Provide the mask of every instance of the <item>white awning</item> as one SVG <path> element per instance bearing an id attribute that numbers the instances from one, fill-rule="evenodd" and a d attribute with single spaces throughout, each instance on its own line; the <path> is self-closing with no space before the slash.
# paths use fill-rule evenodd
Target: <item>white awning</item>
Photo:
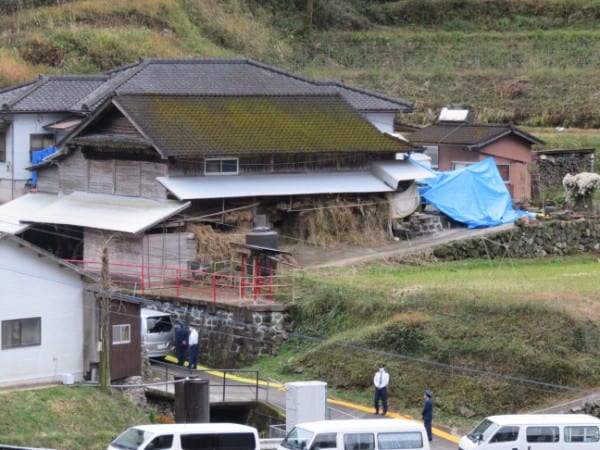
<path id="1" fill-rule="evenodd" d="M 16 199 L 0 205 L 0 232 L 13 235 L 18 234 L 24 231 L 31 225 L 20 222 L 21 219 L 26 212 L 39 210 L 50 205 L 59 198 L 54 194 L 36 193 L 28 193 Z"/>
<path id="2" fill-rule="evenodd" d="M 26 209 L 22 211 L 19 219 L 24 222 L 71 225 L 106 230 L 130 233 L 138 233 L 150 228 L 187 208 L 191 204 L 170 200 L 156 200 L 144 198 L 80 192 L 75 192 L 65 196 L 57 195 L 53 201 L 43 207 Z"/>
<path id="3" fill-rule="evenodd" d="M 375 174 L 387 184 L 396 190 L 400 181 L 413 180 L 436 177 L 431 172 L 415 164 L 409 160 L 404 160 L 402 161 L 395 161 L 375 162 L 372 169 Z"/>
<path id="4" fill-rule="evenodd" d="M 60 130 L 67 130 L 73 128 L 81 123 L 84 119 L 78 118 L 76 119 L 69 119 L 63 120 L 45 125 L 44 126 L 45 129 Z"/>
<path id="5" fill-rule="evenodd" d="M 322 194 L 355 193 L 368 193 L 391 192 L 395 189 L 386 184 L 371 172 L 331 172 L 323 173 L 239 175 L 192 177 L 156 177 L 163 186 L 180 200 L 249 197 L 280 196 Z"/>

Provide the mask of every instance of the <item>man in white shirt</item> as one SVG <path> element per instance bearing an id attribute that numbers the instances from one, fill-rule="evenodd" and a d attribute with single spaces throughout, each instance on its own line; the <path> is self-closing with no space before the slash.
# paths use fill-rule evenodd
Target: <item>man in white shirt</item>
<path id="1" fill-rule="evenodd" d="M 197 369 L 198 341 L 198 332 L 194 326 L 189 326 L 189 330 L 190 328 L 188 340 L 189 346 L 189 362 L 188 369 Z"/>
<path id="2" fill-rule="evenodd" d="M 388 407 L 387 400 L 387 387 L 389 383 L 389 373 L 386 372 L 385 368 L 385 364 L 379 364 L 379 370 L 375 374 L 373 379 L 374 387 L 375 385 L 374 399 L 375 415 L 379 414 L 379 405 L 381 400 L 382 410 L 382 415 L 386 415 Z"/>

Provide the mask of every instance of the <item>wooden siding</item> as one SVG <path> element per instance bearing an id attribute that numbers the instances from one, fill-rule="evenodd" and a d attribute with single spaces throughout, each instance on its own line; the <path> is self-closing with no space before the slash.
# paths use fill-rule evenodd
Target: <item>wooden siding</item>
<path id="1" fill-rule="evenodd" d="M 141 196 L 141 162 L 137 161 L 123 161 L 117 160 L 115 163 L 115 194 L 119 195 L 136 196 Z"/>
<path id="2" fill-rule="evenodd" d="M 110 307 L 110 316 L 109 320 L 110 324 L 110 366 L 111 380 L 120 379 L 127 377 L 141 375 L 142 361 L 141 324 L 140 326 L 140 305 L 131 303 L 113 300 Z M 123 344 L 113 344 L 112 327 L 115 325 L 122 325 L 125 324 L 130 324 L 130 342 Z"/>
<path id="3" fill-rule="evenodd" d="M 141 196 L 148 198 L 167 198 L 167 191 L 155 178 L 159 176 L 167 176 L 167 168 L 165 163 L 141 162 Z"/>
<path id="4" fill-rule="evenodd" d="M 89 192 L 107 194 L 114 194 L 115 182 L 114 178 L 115 168 L 114 160 L 89 160 Z"/>
<path id="5" fill-rule="evenodd" d="M 88 165 L 87 161 L 80 152 L 75 152 L 59 162 L 59 190 L 66 194 L 68 194 L 74 191 L 88 191 Z"/>
<path id="6" fill-rule="evenodd" d="M 114 233 L 93 229 L 86 229 L 84 233 L 84 258 L 86 262 L 86 269 L 96 271 L 100 269 L 101 256 L 104 245 L 109 242 L 109 271 L 114 274 L 118 272 L 123 280 L 132 284 L 140 282 L 142 267 L 147 277 L 150 274 L 157 283 L 161 283 L 165 280 L 163 268 L 187 270 L 190 261 L 196 261 L 197 255 L 198 242 L 193 234 L 188 232 L 147 234 L 143 236 L 139 236 L 121 233 Z M 158 268 L 150 273 L 149 265 Z M 175 272 L 170 271 L 169 277 Z M 117 238 L 109 241 L 111 237 Z"/>
<path id="7" fill-rule="evenodd" d="M 59 189 L 59 169 L 53 165 L 52 167 L 44 168 L 44 170 L 38 171 L 37 188 L 39 192 L 52 193 L 58 193 Z"/>
<path id="8" fill-rule="evenodd" d="M 85 134 L 106 134 L 135 135 L 139 135 L 139 133 L 136 129 L 126 117 L 122 115 L 122 113 L 113 107 L 113 109 L 102 117 L 99 121 L 90 127 Z"/>

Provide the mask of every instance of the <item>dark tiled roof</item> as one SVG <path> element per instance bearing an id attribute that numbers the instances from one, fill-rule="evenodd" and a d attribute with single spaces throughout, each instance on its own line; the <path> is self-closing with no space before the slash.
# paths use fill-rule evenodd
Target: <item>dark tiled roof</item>
<path id="1" fill-rule="evenodd" d="M 281 96 L 191 96 L 169 95 L 121 95 L 114 98 L 113 102 L 155 146 L 163 157 L 213 156 L 272 153 L 363 151 L 370 152 L 396 152 L 409 150 L 408 144 L 382 134 L 344 101 L 338 94 L 331 95 Z"/>
<path id="2" fill-rule="evenodd" d="M 361 89 L 347 85 L 338 81 L 324 81 L 319 83 L 320 85 L 333 87 L 357 110 L 366 112 L 373 111 L 407 112 L 412 112 L 413 108 L 413 104 L 406 100 L 398 99 Z"/>
<path id="3" fill-rule="evenodd" d="M 405 112 L 412 110 L 411 103 L 349 86 L 339 82 L 320 82 L 306 78 L 248 59 L 164 59 L 150 58 L 110 72 L 111 79 L 104 85 L 81 102 L 81 109 L 93 108 L 114 92 L 121 94 L 168 94 L 213 95 L 308 95 L 339 92 L 356 110 L 368 112 L 378 111 Z"/>
<path id="4" fill-rule="evenodd" d="M 76 103 L 98 87 L 105 83 L 108 78 L 105 76 L 87 76 L 62 75 L 58 76 L 41 76 L 36 82 L 32 83 L 25 89 L 21 89 L 18 95 L 14 95 L 9 101 L 2 105 L 4 109 L 13 112 L 61 112 L 72 111 Z"/>
<path id="5" fill-rule="evenodd" d="M 8 109 L 10 104 L 17 98 L 19 98 L 24 92 L 28 91 L 35 82 L 36 81 L 14 86 L 0 90 L 0 109 Z"/>
<path id="6" fill-rule="evenodd" d="M 509 134 L 514 134 L 534 144 L 542 144 L 542 141 L 510 124 L 475 124 L 469 123 L 439 122 L 415 131 L 408 136 L 411 143 L 420 144 L 443 144 L 460 145 L 477 148 L 481 147 L 499 139 Z"/>

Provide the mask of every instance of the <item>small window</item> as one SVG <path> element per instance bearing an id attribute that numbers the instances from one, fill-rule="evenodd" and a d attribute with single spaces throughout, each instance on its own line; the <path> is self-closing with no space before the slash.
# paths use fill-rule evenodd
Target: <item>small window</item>
<path id="1" fill-rule="evenodd" d="M 517 426 L 506 426 L 499 429 L 490 441 L 490 443 L 499 442 L 507 442 L 516 441 L 518 437 L 519 427 Z"/>
<path id="2" fill-rule="evenodd" d="M 475 163 L 471 162 L 465 162 L 459 161 L 455 161 L 451 163 L 451 170 L 459 170 L 467 167 Z"/>
<path id="3" fill-rule="evenodd" d="M 436 169 L 438 168 L 439 148 L 438 146 L 424 146 L 424 154 L 430 157 L 431 159 L 431 168 Z"/>
<path id="4" fill-rule="evenodd" d="M 315 438 L 311 447 L 311 450 L 329 449 L 337 447 L 337 443 L 336 439 L 337 433 L 333 432 L 334 433 L 324 433 L 318 434 Z"/>
<path id="5" fill-rule="evenodd" d="M 41 150 L 54 145 L 54 134 L 30 134 L 30 159 L 31 161 L 32 152 L 37 150 Z"/>
<path id="6" fill-rule="evenodd" d="M 596 426 L 565 426 L 564 433 L 564 438 L 565 442 L 587 442 L 585 443 L 594 442 L 600 442 L 600 427 Z"/>
<path id="7" fill-rule="evenodd" d="M 113 345 L 126 344 L 131 342 L 131 328 L 130 324 L 121 324 L 119 325 L 113 325 L 112 330 L 112 341 Z"/>
<path id="8" fill-rule="evenodd" d="M 239 170 L 239 162 L 237 158 L 215 158 L 211 159 L 205 159 L 205 175 L 227 175 L 238 174 Z"/>
<path id="9" fill-rule="evenodd" d="M 0 162 L 6 162 L 6 132 L 0 130 Z"/>
<path id="10" fill-rule="evenodd" d="M 375 441 L 373 433 L 352 433 L 344 435 L 344 450 L 373 450 L 375 447 Z"/>
<path id="11" fill-rule="evenodd" d="M 173 440 L 173 435 L 169 434 L 167 435 L 161 435 L 154 438 L 145 448 L 149 450 L 164 450 L 172 448 Z"/>
<path id="12" fill-rule="evenodd" d="M 558 427 L 553 427 L 537 426 L 535 427 L 528 427 L 526 432 L 527 442 L 530 443 L 536 442 L 543 443 L 547 443 L 558 442 L 559 438 L 559 431 Z"/>
<path id="13" fill-rule="evenodd" d="M 2 350 L 6 349 L 41 345 L 41 317 L 36 318 L 28 318 L 12 320 L 6 320 L 2 321 Z"/>
<path id="14" fill-rule="evenodd" d="M 378 434 L 378 446 L 380 450 L 410 449 L 423 448 L 423 438 L 422 433 L 416 431 L 412 432 L 404 432 L 382 433 Z"/>
<path id="15" fill-rule="evenodd" d="M 503 181 L 505 182 L 509 182 L 510 180 L 510 165 L 508 164 L 497 164 L 497 167 Z"/>

